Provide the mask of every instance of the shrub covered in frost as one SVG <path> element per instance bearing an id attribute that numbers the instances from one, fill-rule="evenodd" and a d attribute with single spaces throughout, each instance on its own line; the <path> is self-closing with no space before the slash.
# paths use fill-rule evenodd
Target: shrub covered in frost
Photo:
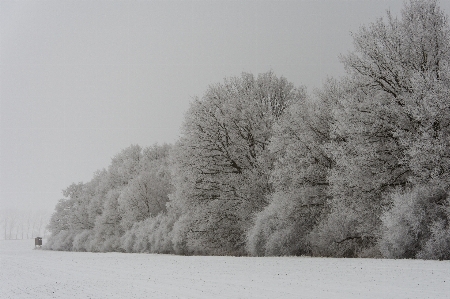
<path id="1" fill-rule="evenodd" d="M 72 251 L 73 249 L 73 242 L 75 235 L 71 232 L 67 230 L 61 230 L 61 231 L 56 234 L 57 235 L 52 235 L 44 246 L 43 249 L 62 251 Z"/>
<path id="2" fill-rule="evenodd" d="M 256 256 L 268 256 L 299 255 L 310 253 L 310 246 L 307 240 L 307 236 L 316 223 L 316 219 L 320 216 L 323 208 L 317 208 L 311 201 L 314 189 L 308 187 L 306 192 L 298 194 L 275 193 L 270 204 L 262 211 L 256 215 L 254 225 L 249 231 L 247 237 L 247 249 L 250 254 Z M 304 199 L 309 196 L 308 200 Z"/>
<path id="3" fill-rule="evenodd" d="M 174 219 L 166 214 L 159 214 L 155 217 L 150 217 L 143 221 L 134 224 L 132 228 L 127 231 L 121 239 L 121 248 L 127 252 L 154 253 L 173 253 L 173 246 L 170 234 L 173 227 Z"/>
<path id="4" fill-rule="evenodd" d="M 448 257 L 450 250 L 448 232 L 449 231 L 448 194 L 441 190 L 435 190 L 429 187 L 417 187 L 404 192 L 398 191 L 392 194 L 393 207 L 382 215 L 383 230 L 379 245 L 381 251 L 384 257 L 391 258 L 415 258 L 438 259 Z"/>
<path id="5" fill-rule="evenodd" d="M 95 251 L 93 248 L 93 234 L 91 230 L 83 230 L 83 231 L 75 236 L 73 242 L 73 250 L 76 251 Z"/>

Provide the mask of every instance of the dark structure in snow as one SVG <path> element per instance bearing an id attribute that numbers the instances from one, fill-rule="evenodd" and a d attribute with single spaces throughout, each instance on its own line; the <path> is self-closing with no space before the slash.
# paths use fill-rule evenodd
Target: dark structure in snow
<path id="1" fill-rule="evenodd" d="M 42 245 L 42 237 L 36 237 L 35 240 L 35 247 L 37 246 L 41 247 Z"/>

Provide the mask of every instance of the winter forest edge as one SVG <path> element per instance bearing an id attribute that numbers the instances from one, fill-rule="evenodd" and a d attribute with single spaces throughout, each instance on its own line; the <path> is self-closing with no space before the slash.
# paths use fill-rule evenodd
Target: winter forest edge
<path id="1" fill-rule="evenodd" d="M 203 96 L 193 100 L 185 116 L 180 139 L 173 145 L 155 145 L 145 149 L 135 144 L 123 150 L 113 158 L 107 169 L 96 172 L 91 181 L 71 185 L 65 189 L 48 226 L 51 235 L 44 247 L 51 250 L 106 252 L 110 251 L 160 253 L 188 255 L 236 255 L 269 256 L 299 255 L 341 257 L 450 259 L 450 29 L 447 16 L 440 10 L 437 1 L 411 1 L 405 3 L 401 16 L 387 15 L 353 33 L 354 51 L 340 57 L 346 69 L 346 76 L 338 79 L 328 79 L 322 88 L 311 94 L 303 87 L 295 87 L 286 79 L 269 72 L 255 76 L 245 73 L 208 87 Z"/>

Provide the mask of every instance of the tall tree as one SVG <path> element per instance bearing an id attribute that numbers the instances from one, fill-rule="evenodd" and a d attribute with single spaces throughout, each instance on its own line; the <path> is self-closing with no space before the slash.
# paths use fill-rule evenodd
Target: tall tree
<path id="1" fill-rule="evenodd" d="M 408 107 L 408 100 L 414 92 L 414 78 L 432 74 L 437 80 L 442 72 L 443 61 L 448 60 L 449 39 L 446 18 L 440 10 L 435 1 L 410 1 L 403 10 L 401 19 L 394 18 L 388 11 L 386 20 L 380 19 L 368 26 L 363 26 L 354 37 L 355 51 L 342 58 L 349 76 L 342 83 L 346 94 L 334 111 L 335 124 L 331 135 L 338 136 L 342 142 L 332 142 L 328 148 L 337 163 L 329 175 L 330 191 L 333 196 L 332 213 L 327 221 L 323 222 L 317 239 L 325 254 L 330 254 L 330 250 L 338 254 L 351 256 L 361 253 L 363 249 L 373 247 L 380 235 L 381 214 L 390 204 L 389 193 L 396 188 L 404 188 L 410 184 L 411 168 L 407 160 L 408 147 L 404 141 L 404 137 L 417 135 L 423 125 L 414 115 Z"/>
<path id="2" fill-rule="evenodd" d="M 183 128 L 183 134 L 177 146 L 175 159 L 181 178 L 176 180 L 178 191 L 173 198 L 185 213 L 191 214 L 187 238 L 193 251 L 198 250 L 213 254 L 235 254 L 244 252 L 245 232 L 249 227 L 254 213 L 260 211 L 267 203 L 266 196 L 271 190 L 269 176 L 273 161 L 268 149 L 269 139 L 271 138 L 273 125 L 290 104 L 301 99 L 302 94 L 283 78 L 278 78 L 270 72 L 255 77 L 245 73 L 240 77 L 226 79 L 224 83 L 210 86 L 202 99 L 196 99 L 192 104 L 187 114 Z"/>
<path id="3" fill-rule="evenodd" d="M 326 176 L 333 165 L 333 161 L 326 152 L 325 146 L 330 140 L 330 109 L 333 105 L 329 101 L 334 100 L 323 93 L 314 98 L 303 95 L 303 99 L 290 106 L 274 127 L 274 131 L 270 146 L 270 150 L 275 159 L 271 180 L 275 192 L 269 196 L 270 204 L 256 216 L 254 227 L 249 231 L 247 249 L 254 255 L 298 255 L 311 253 L 309 244 L 308 235 L 321 218 L 326 209 L 326 205 L 328 184 Z M 330 88 L 334 85 L 330 82 Z"/>

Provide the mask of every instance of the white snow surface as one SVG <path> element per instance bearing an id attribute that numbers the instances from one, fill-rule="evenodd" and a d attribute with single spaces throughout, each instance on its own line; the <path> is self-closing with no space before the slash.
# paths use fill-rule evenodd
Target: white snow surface
<path id="1" fill-rule="evenodd" d="M 34 240 L 0 240 L 0 298 L 130 298 L 347 298 L 450 298 L 450 261 L 444 261 L 316 258 L 304 257 L 216 257 L 115 253 L 62 252 L 40 250 L 34 250 Z"/>

